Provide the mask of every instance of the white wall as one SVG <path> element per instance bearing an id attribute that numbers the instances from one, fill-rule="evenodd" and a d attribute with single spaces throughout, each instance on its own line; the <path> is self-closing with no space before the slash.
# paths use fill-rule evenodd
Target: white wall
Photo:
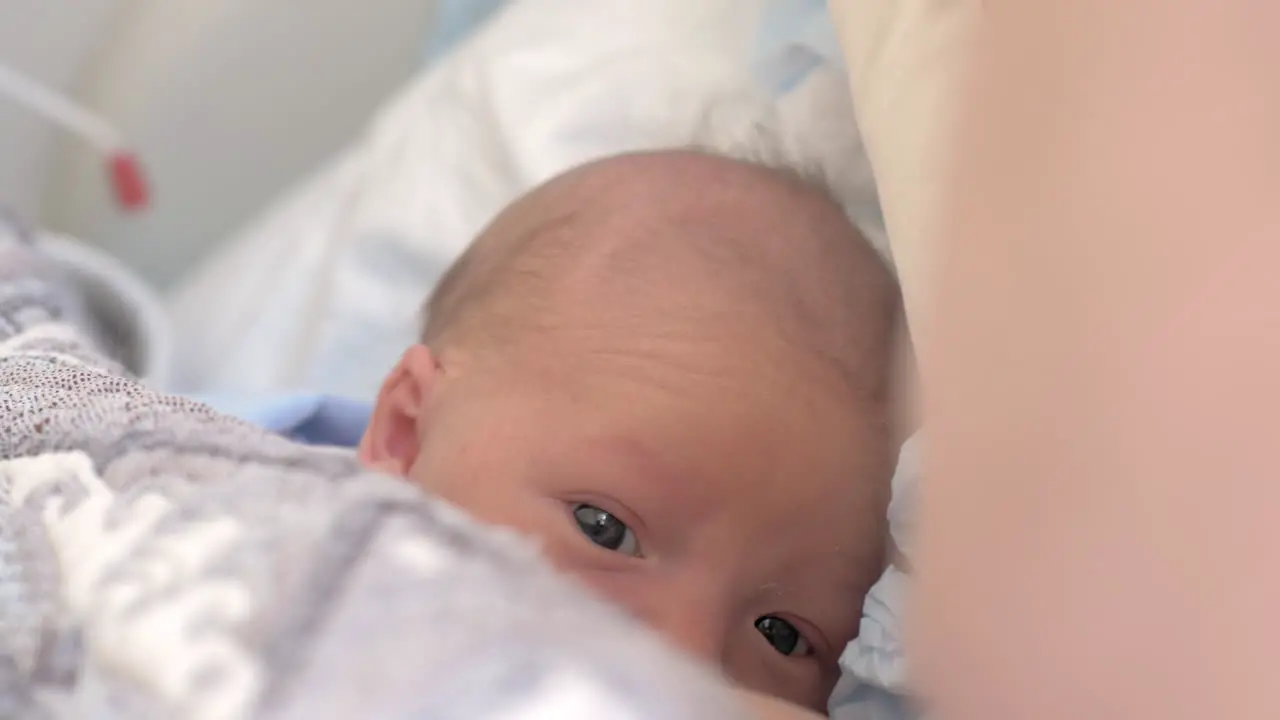
<path id="1" fill-rule="evenodd" d="M 0 60 L 50 85 L 64 89 L 72 87 L 86 59 L 109 24 L 112 14 L 120 4 L 120 0 L 0 0 Z M 10 206 L 32 219 L 37 219 L 55 143 L 62 139 L 52 128 L 26 111 L 0 98 L 0 203 Z"/>
<path id="2" fill-rule="evenodd" d="M 135 143 L 150 176 L 156 201 L 148 214 L 125 217 L 114 208 L 100 158 L 21 112 L 0 104 L 0 202 L 13 204 L 55 230 L 68 232 L 112 251 L 159 286 L 170 283 L 219 240 L 225 239 L 288 187 L 358 135 L 371 113 L 420 67 L 437 0 L 0 0 L 0 58 L 53 85 L 74 88 L 78 97 L 113 120 Z"/>
<path id="3" fill-rule="evenodd" d="M 47 204 L 49 221 L 57 228 L 92 239 L 139 269 L 147 278 L 162 286 L 171 282 L 215 243 L 227 237 L 290 185 L 359 133 L 372 112 L 418 68 L 434 11 L 434 0 L 129 0 L 110 41 L 93 59 L 81 85 L 82 97 L 114 119 L 135 142 L 151 175 L 156 204 L 148 214 L 131 219 L 114 212 L 96 160 L 83 153 L 70 152 L 56 173 Z"/>

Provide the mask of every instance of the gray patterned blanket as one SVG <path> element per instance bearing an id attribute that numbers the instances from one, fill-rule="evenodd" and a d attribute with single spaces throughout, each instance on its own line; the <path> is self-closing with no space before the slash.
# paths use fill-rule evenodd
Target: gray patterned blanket
<path id="1" fill-rule="evenodd" d="M 711 673 L 669 651 L 643 629 L 546 568 L 525 541 L 471 521 L 402 481 L 363 472 L 345 452 L 302 447 L 217 413 L 198 403 L 149 391 L 95 350 L 64 316 L 67 299 L 49 278 L 36 248 L 0 221 L 0 718 L 154 718 L 168 720 L 394 718 L 698 719 L 738 716 L 725 689 Z"/>

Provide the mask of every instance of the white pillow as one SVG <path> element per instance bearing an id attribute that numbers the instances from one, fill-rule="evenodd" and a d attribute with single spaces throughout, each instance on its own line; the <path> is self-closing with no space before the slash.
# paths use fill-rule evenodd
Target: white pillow
<path id="1" fill-rule="evenodd" d="M 542 180 L 582 161 L 621 151 L 688 143 L 710 100 L 749 83 L 750 53 L 763 0 L 524 0 L 505 7 L 476 34 L 415 81 L 379 115 L 367 137 L 196 271 L 171 294 L 181 389 L 203 393 L 302 390 L 372 397 L 383 374 L 416 336 L 418 307 L 432 284 L 478 230 L 512 198 Z"/>
<path id="2" fill-rule="evenodd" d="M 949 180 L 948 137 L 956 116 L 957 93 L 965 73 L 965 46 L 981 16 L 982 0 L 830 0 L 829 5 L 845 55 L 860 130 L 876 177 L 883 214 L 917 347 L 923 342 L 918 333 L 924 319 L 926 289 L 933 262 L 928 240 L 939 233 L 941 190 Z"/>

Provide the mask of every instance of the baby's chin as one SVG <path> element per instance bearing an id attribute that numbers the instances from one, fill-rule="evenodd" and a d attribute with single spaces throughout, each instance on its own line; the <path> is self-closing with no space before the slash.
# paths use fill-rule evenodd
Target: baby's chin
<path id="1" fill-rule="evenodd" d="M 744 689 L 736 688 L 735 693 L 744 713 L 744 717 L 754 720 L 824 720 L 824 716 L 774 697 Z"/>

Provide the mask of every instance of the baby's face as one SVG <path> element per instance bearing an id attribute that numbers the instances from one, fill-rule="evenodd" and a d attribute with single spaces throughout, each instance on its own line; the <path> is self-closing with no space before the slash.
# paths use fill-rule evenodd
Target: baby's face
<path id="1" fill-rule="evenodd" d="M 549 561 L 658 630 L 672 643 L 716 665 L 744 687 L 821 710 L 838 676 L 837 657 L 857 632 L 863 594 L 877 575 L 880 549 L 867 540 L 883 494 L 866 489 L 872 483 L 885 484 L 891 458 L 881 413 L 825 394 L 810 372 L 767 348 L 728 342 L 709 331 L 701 337 L 590 331 L 556 337 L 546 349 L 494 369 L 442 362 L 423 347 L 408 353 L 398 373 L 428 378 L 410 402 L 422 405 L 421 417 L 401 423 L 401 448 L 416 439 L 421 445 L 404 469 L 412 480 L 483 519 L 535 537 Z M 385 389 L 379 415 L 393 404 Z"/>
<path id="2" fill-rule="evenodd" d="M 453 285 L 436 318 L 435 348 L 413 347 L 386 382 L 361 452 L 367 464 L 403 476 L 488 521 L 532 536 L 552 563 L 749 689 L 822 711 L 838 675 L 837 658 L 858 630 L 862 598 L 881 571 L 886 504 L 895 454 L 884 400 L 872 400 L 887 361 L 892 282 L 835 203 L 789 175 L 694 153 L 662 153 L 607 160 L 547 184 L 507 209 L 477 240 L 464 277 L 486 286 Z"/>

